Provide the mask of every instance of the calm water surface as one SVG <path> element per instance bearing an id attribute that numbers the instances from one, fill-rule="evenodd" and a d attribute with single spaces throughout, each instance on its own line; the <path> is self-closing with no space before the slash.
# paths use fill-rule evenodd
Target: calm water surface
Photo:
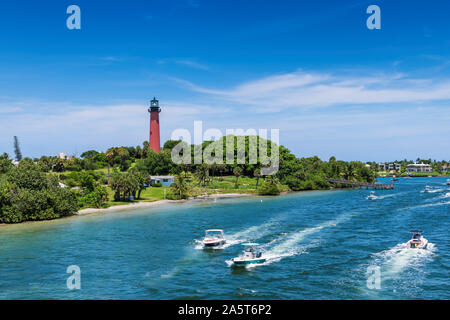
<path id="1" fill-rule="evenodd" d="M 0 227 L 0 299 L 450 299 L 449 273 L 450 267 L 449 236 L 450 190 L 443 178 L 415 178 L 398 180 L 395 191 L 377 191 L 378 199 L 374 201 L 364 200 L 370 191 L 361 190 L 314 192 L 291 194 L 285 196 L 196 201 L 180 204 L 173 204 L 137 211 L 84 216 L 54 221 Z M 265 264 L 239 270 L 231 268 L 227 262 L 240 253 L 244 241 L 258 242 L 269 259 Z M 225 249 L 206 252 L 200 249 L 198 243 L 207 228 L 223 228 L 229 241 Z M 414 228 L 422 229 L 430 244 L 427 250 L 409 250 L 400 246 L 411 238 L 407 231 Z M 78 265 L 81 269 L 81 290 L 68 290 L 66 286 L 66 270 L 69 265 Z M 367 268 L 379 265 L 381 272 L 381 290 L 372 290 L 367 287 Z M 427 184 L 435 187 L 435 193 L 421 192 Z"/>

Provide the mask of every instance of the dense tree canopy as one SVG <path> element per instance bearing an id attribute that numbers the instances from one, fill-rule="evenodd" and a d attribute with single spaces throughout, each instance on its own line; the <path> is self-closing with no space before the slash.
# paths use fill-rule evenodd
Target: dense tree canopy
<path id="1" fill-rule="evenodd" d="M 39 167 L 30 161 L 22 161 L 18 167 L 10 169 L 0 181 L 0 222 L 5 223 L 15 223 L 24 221 L 52 219 L 70 215 L 74 213 L 78 210 L 78 205 L 76 197 L 69 189 L 60 187 L 56 176 L 49 176 L 39 170 Z"/>
<path id="2" fill-rule="evenodd" d="M 230 179 L 230 188 L 239 189 L 253 179 L 255 191 L 267 195 L 274 195 L 289 189 L 294 191 L 327 189 L 331 187 L 327 179 L 331 178 L 369 182 L 375 182 L 376 163 L 369 165 L 355 161 L 349 162 L 339 161 L 333 156 L 326 162 L 317 157 L 298 158 L 285 147 L 272 145 L 270 141 L 257 137 L 246 137 L 227 136 L 215 141 L 206 141 L 199 145 L 189 145 L 178 140 L 170 140 L 165 143 L 161 152 L 157 153 L 150 149 L 147 140 L 142 146 L 130 147 L 112 147 L 104 152 L 89 150 L 81 154 L 81 158 L 63 159 L 53 156 L 43 156 L 38 159 L 22 159 L 17 168 L 7 154 L 0 155 L 0 222 L 11 223 L 32 220 L 52 219 L 69 215 L 84 207 L 104 207 L 113 195 L 115 201 L 129 201 L 133 198 L 140 199 L 142 191 L 150 185 L 150 176 L 155 175 L 177 175 L 175 181 L 169 190 L 168 198 L 183 199 L 191 195 L 191 188 L 196 188 L 204 192 L 208 188 L 217 188 L 227 175 Z M 175 146 L 181 146 L 181 154 L 191 161 L 176 164 L 172 160 L 172 153 L 179 150 Z M 264 168 L 273 163 L 275 154 L 279 155 L 278 171 L 273 175 L 268 175 Z M 437 162 L 429 160 L 434 168 L 441 168 L 446 162 Z M 201 162 L 193 161 L 200 155 Z M 231 141 L 231 149 L 226 148 Z M 60 181 L 67 187 L 61 186 Z"/>

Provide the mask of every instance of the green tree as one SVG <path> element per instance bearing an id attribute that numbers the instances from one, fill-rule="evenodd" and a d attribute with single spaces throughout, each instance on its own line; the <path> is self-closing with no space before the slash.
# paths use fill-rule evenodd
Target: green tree
<path id="1" fill-rule="evenodd" d="M 259 180 L 261 176 L 261 172 L 260 169 L 255 169 L 253 173 L 253 176 L 256 177 L 257 181 L 256 182 L 256 188 L 258 188 Z"/>
<path id="2" fill-rule="evenodd" d="M 176 176 L 173 184 L 171 185 L 170 190 L 176 199 L 184 199 L 188 198 L 189 194 L 189 187 L 185 179 L 181 175 L 177 175 L 179 176 Z"/>
<path id="3" fill-rule="evenodd" d="M 199 184 L 200 184 L 203 186 L 205 186 L 206 182 L 209 177 L 209 165 L 205 163 L 203 163 L 197 167 L 197 169 L 195 172 L 195 177 L 199 180 Z"/>
<path id="4" fill-rule="evenodd" d="M 237 190 L 238 186 L 238 180 L 240 176 L 241 176 L 243 171 L 241 167 L 236 166 L 233 170 L 233 173 L 236 178 L 235 183 L 235 187 Z"/>
<path id="5" fill-rule="evenodd" d="M 280 194 L 281 190 L 281 186 L 276 176 L 274 175 L 269 175 L 271 176 L 267 176 L 264 183 L 260 189 L 260 194 L 265 195 L 276 195 Z"/>
<path id="6" fill-rule="evenodd" d="M 13 168 L 13 165 L 11 159 L 9 159 L 9 155 L 6 153 L 2 153 L 4 154 L 0 156 L 0 174 L 2 174 L 6 173 Z"/>
<path id="7" fill-rule="evenodd" d="M 30 160 L 23 159 L 18 168 L 13 168 L 7 172 L 6 177 L 0 184 L 0 223 L 16 223 L 24 221 L 53 219 L 74 214 L 78 209 L 78 203 L 76 197 L 69 189 L 60 187 L 57 178 L 51 175 L 48 176 L 40 171 L 38 165 L 36 165 Z"/>

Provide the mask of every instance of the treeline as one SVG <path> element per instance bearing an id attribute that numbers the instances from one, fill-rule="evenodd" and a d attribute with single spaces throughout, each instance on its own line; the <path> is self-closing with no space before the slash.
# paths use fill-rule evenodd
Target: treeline
<path id="1" fill-rule="evenodd" d="M 0 222 L 6 223 L 57 218 L 73 214 L 79 209 L 85 207 L 107 207 L 111 197 L 117 202 L 141 199 L 141 194 L 150 184 L 150 175 L 176 175 L 175 181 L 167 193 L 168 199 L 183 199 L 213 187 L 216 177 L 234 176 L 234 189 L 239 189 L 240 177 L 256 178 L 256 192 L 267 195 L 275 195 L 286 189 L 296 191 L 330 189 L 327 178 L 337 178 L 349 180 L 371 182 L 375 181 L 375 173 L 363 163 L 338 161 L 333 156 L 327 161 L 323 161 L 317 157 L 298 158 L 283 146 L 278 147 L 279 159 L 279 167 L 276 174 L 264 176 L 263 153 L 259 146 L 267 142 L 267 158 L 272 156 L 271 143 L 258 137 L 245 137 L 243 149 L 237 146 L 238 137 L 228 136 L 234 142 L 234 150 L 226 150 L 226 136 L 217 142 L 207 141 L 197 146 L 184 144 L 184 148 L 179 155 L 193 159 L 199 152 L 218 157 L 222 154 L 223 163 L 183 163 L 177 164 L 172 161 L 172 151 L 181 141 L 168 140 L 159 154 L 149 148 L 148 142 L 144 142 L 143 146 L 110 148 L 105 152 L 90 150 L 83 153 L 80 158 L 66 159 L 45 156 L 34 160 L 27 158 L 21 160 L 18 166 L 13 165 L 7 154 L 0 155 Z M 231 163 L 225 163 L 231 158 Z"/>
<path id="2" fill-rule="evenodd" d="M 26 221 L 53 219 L 70 215 L 74 213 L 78 210 L 78 203 L 76 195 L 69 189 L 60 187 L 57 177 L 43 173 L 37 167 L 32 161 L 22 160 L 18 167 L 8 164 L 7 156 L 3 155 L 0 160 L 0 202 L 0 223 L 15 223 Z"/>
<path id="3" fill-rule="evenodd" d="M 421 163 L 430 165 L 433 171 L 436 172 L 443 172 L 445 168 L 446 169 L 450 168 L 450 161 L 441 160 L 441 161 L 429 159 L 424 159 L 418 158 L 415 160 L 409 160 L 405 159 L 401 160 L 397 160 L 389 162 L 384 162 L 387 164 L 391 164 L 395 163 L 400 165 L 400 169 L 398 170 L 393 170 L 398 172 L 399 173 L 405 173 L 408 165 L 416 163 L 420 164 Z M 374 170 L 379 171 L 383 171 L 382 168 L 379 163 L 375 162 L 368 162 L 368 163 Z"/>

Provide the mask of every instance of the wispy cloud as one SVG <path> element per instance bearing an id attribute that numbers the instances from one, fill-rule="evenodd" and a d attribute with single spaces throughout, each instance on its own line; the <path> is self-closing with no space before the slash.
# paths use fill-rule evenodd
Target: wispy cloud
<path id="1" fill-rule="evenodd" d="M 174 63 L 180 65 L 185 66 L 196 69 L 203 70 L 210 70 L 210 67 L 205 64 L 200 63 L 191 59 L 160 59 L 156 62 L 159 64 Z"/>
<path id="2" fill-rule="evenodd" d="M 296 72 L 271 76 L 243 83 L 230 89 L 213 89 L 199 86 L 184 80 L 177 81 L 194 91 L 209 95 L 239 104 L 258 107 L 255 111 L 262 110 L 267 107 L 276 105 L 278 109 L 289 108 L 328 107 L 339 105 L 357 105 L 400 103 L 415 103 L 444 100 L 450 99 L 450 79 L 433 79 L 413 78 L 403 74 L 376 74 L 369 76 L 339 75 L 324 73 L 296 71 Z"/>

